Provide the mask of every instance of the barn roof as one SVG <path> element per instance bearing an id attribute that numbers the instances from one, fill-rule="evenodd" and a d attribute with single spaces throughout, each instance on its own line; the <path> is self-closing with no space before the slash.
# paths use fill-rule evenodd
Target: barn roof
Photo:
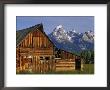
<path id="1" fill-rule="evenodd" d="M 27 34 L 33 31 L 38 29 L 39 30 L 40 29 L 41 30 L 43 34 L 45 34 L 48 39 L 50 40 L 53 45 L 55 45 L 53 43 L 46 34 L 43 30 L 43 26 L 42 23 L 40 24 L 38 24 L 28 28 L 16 31 L 16 45 L 17 47 L 19 43 L 25 38 Z"/>
<path id="2" fill-rule="evenodd" d="M 24 29 L 16 31 L 16 47 L 21 41 L 22 40 L 26 37 L 26 35 L 40 26 L 40 24 L 37 24 L 37 25 Z"/>

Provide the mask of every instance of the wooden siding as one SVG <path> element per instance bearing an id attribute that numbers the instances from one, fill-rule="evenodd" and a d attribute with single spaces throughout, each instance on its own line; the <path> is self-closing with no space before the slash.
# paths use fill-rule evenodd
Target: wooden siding
<path id="1" fill-rule="evenodd" d="M 27 70 L 34 71 L 42 73 L 43 71 L 43 73 L 49 70 L 53 70 L 52 64 L 53 66 L 54 60 L 51 58 L 54 57 L 54 47 L 52 43 L 50 41 L 45 34 L 43 34 L 40 30 L 36 30 L 32 32 L 31 32 L 21 41 L 19 45 L 16 49 L 16 63 L 17 71 L 25 71 Z M 39 60 L 43 57 L 44 60 Z M 46 58 L 49 58 L 49 60 L 46 60 Z"/>
<path id="2" fill-rule="evenodd" d="M 49 41 L 51 40 L 47 40 L 49 39 L 39 30 L 37 30 L 35 31 L 30 33 L 23 39 L 19 45 L 19 47 L 23 47 L 28 48 L 26 47 L 31 48 L 48 48 L 52 49 L 53 48 L 53 44 Z"/>

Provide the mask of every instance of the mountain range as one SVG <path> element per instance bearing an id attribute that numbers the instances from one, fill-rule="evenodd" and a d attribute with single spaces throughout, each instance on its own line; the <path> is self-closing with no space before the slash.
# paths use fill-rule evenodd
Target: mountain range
<path id="1" fill-rule="evenodd" d="M 63 25 L 59 25 L 55 27 L 53 31 L 49 34 L 48 35 L 48 36 L 50 39 L 56 46 L 57 47 L 64 50 L 71 52 L 79 53 L 84 50 L 94 50 L 94 32 L 91 30 L 90 30 L 86 32 L 81 33 L 77 32 L 75 31 L 77 30 L 72 29 L 74 30 L 68 30 L 68 31 L 64 29 Z"/>

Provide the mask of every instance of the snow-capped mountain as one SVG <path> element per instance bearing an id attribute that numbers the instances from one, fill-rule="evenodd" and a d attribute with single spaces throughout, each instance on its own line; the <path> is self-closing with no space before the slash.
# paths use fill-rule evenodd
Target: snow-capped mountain
<path id="1" fill-rule="evenodd" d="M 69 42 L 73 42 L 71 40 L 71 38 L 64 29 L 62 25 L 60 25 L 56 27 L 52 33 L 52 34 L 59 43 L 67 41 Z"/>
<path id="2" fill-rule="evenodd" d="M 58 48 L 73 52 L 79 52 L 83 50 L 93 50 L 94 48 L 94 32 L 90 31 L 82 33 L 77 32 L 75 29 L 68 31 L 66 31 L 63 27 L 63 25 L 58 25 L 53 31 L 53 32 L 48 35 L 49 37 Z"/>
<path id="3" fill-rule="evenodd" d="M 91 31 L 87 31 L 89 32 L 85 32 L 83 35 L 82 39 L 85 41 L 93 43 L 94 41 L 94 33 Z"/>

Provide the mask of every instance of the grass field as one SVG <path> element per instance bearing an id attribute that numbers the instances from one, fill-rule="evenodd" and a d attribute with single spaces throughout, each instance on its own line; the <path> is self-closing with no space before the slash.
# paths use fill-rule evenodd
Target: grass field
<path id="1" fill-rule="evenodd" d="M 61 72 L 62 71 L 58 72 L 48 72 L 44 74 L 94 74 L 94 64 L 84 64 L 84 68 L 83 71 L 79 70 L 71 71 L 63 71 Z M 27 72 L 23 72 L 18 74 L 39 74 L 41 73 L 32 72 L 34 73 L 30 72 L 32 73 Z"/>
<path id="2" fill-rule="evenodd" d="M 49 72 L 51 73 L 48 72 L 47 74 L 94 74 L 94 64 L 84 64 L 84 68 L 83 71 L 79 70 L 71 71 L 63 71 L 61 72 L 62 71 L 58 72 Z"/>

